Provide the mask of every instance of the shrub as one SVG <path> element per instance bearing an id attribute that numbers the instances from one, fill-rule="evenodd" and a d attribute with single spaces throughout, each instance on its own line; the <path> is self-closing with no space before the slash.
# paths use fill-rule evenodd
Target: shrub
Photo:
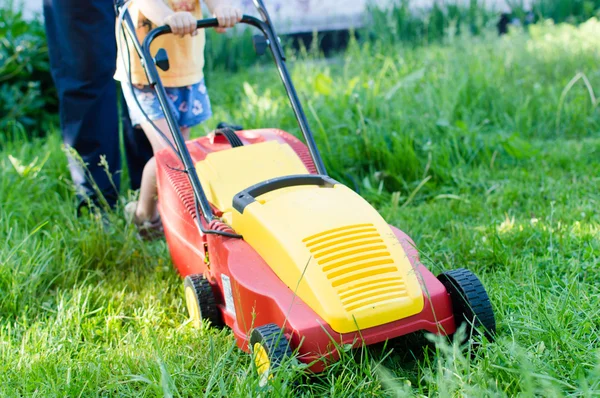
<path id="1" fill-rule="evenodd" d="M 600 0 L 536 0 L 533 4 L 532 9 L 533 13 L 539 18 L 544 19 L 551 19 L 556 23 L 564 22 L 575 23 L 580 23 L 592 17 L 597 16 L 600 8 Z"/>
<path id="2" fill-rule="evenodd" d="M 43 24 L 38 20 L 26 21 L 21 12 L 10 7 L 0 10 L 0 134 L 7 134 L 11 131 L 26 131 L 30 135 L 40 135 L 46 130 L 50 121 L 54 120 L 57 109 L 56 94 L 49 71 L 49 61 Z"/>
<path id="3" fill-rule="evenodd" d="M 435 2 L 431 8 L 418 10 L 413 9 L 410 0 L 398 0 L 390 7 L 386 9 L 372 7 L 369 11 L 371 22 L 366 30 L 370 41 L 387 42 L 395 43 L 399 41 L 414 44 L 423 44 L 438 41 L 449 35 L 454 35 L 462 33 L 478 34 L 491 25 L 495 24 L 498 17 L 497 13 L 487 9 L 481 0 L 471 0 L 468 5 L 452 4 L 450 2 L 442 4 Z"/>

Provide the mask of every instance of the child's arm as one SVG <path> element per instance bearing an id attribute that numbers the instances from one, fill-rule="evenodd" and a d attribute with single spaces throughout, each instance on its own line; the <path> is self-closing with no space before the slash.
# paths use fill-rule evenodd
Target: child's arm
<path id="1" fill-rule="evenodd" d="M 190 12 L 176 12 L 169 8 L 163 0 L 136 0 L 140 11 L 154 24 L 158 26 L 166 25 L 170 26 L 173 33 L 178 36 L 182 37 L 188 34 L 194 36 L 197 34 L 196 23 L 196 19 Z"/>
<path id="2" fill-rule="evenodd" d="M 225 31 L 226 28 L 232 27 L 241 20 L 242 16 L 242 12 L 239 7 L 234 6 L 232 0 L 204 0 L 211 13 L 217 18 L 219 22 L 219 27 L 215 30 L 221 33 Z"/>

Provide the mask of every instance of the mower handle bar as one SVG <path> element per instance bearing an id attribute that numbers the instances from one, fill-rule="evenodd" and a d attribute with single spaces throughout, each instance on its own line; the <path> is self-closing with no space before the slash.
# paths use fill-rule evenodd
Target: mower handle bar
<path id="1" fill-rule="evenodd" d="M 283 51 L 277 39 L 270 37 L 272 32 L 269 28 L 268 24 L 252 16 L 247 15 L 243 15 L 240 23 L 251 25 L 261 30 L 268 40 L 274 40 L 276 45 L 277 51 L 282 58 L 285 59 Z M 151 42 L 160 36 L 171 33 L 171 26 L 165 25 L 156 28 L 149 32 L 142 45 L 142 49 L 146 55 L 151 56 L 149 49 Z M 208 18 L 208 19 L 197 20 L 197 29 L 204 29 L 216 27 L 219 27 L 219 21 L 215 18 Z"/>
<path id="2" fill-rule="evenodd" d="M 211 221 L 214 216 L 209 202 L 203 190 L 191 157 L 180 132 L 179 127 L 169 106 L 166 92 L 158 73 L 156 62 L 150 51 L 150 45 L 158 37 L 172 32 L 170 26 L 161 26 L 150 31 L 145 38 L 141 46 L 134 35 L 135 29 L 130 17 L 126 12 L 125 21 L 135 46 L 144 63 L 144 69 L 150 85 L 154 88 L 160 103 L 165 111 L 165 118 L 175 141 L 179 156 L 184 166 L 199 206 L 207 222 Z M 247 14 L 242 16 L 241 23 L 254 26 L 262 32 L 272 55 L 292 108 L 318 174 L 324 176 L 328 176 L 308 123 L 307 119 L 286 66 L 284 53 L 278 38 L 274 30 L 271 20 L 262 0 L 253 0 L 257 9 L 263 18 L 263 21 Z M 204 29 L 220 26 L 216 18 L 197 20 L 197 29 Z"/>

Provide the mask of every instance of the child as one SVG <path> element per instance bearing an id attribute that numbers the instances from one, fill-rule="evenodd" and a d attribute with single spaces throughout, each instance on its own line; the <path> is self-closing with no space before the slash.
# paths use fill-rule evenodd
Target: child
<path id="1" fill-rule="evenodd" d="M 200 0 L 133 0 L 129 9 L 138 37 L 141 43 L 149 31 L 157 26 L 169 25 L 174 35 L 165 35 L 156 39 L 151 46 L 153 54 L 160 48 L 164 48 L 169 58 L 170 69 L 166 72 L 159 70 L 160 77 L 169 97 L 169 104 L 172 109 L 184 138 L 189 139 L 190 128 L 205 121 L 212 115 L 209 99 L 203 77 L 205 33 L 203 29 L 196 30 L 196 21 L 202 18 Z M 148 81 L 132 43 L 129 43 L 129 52 L 123 44 L 125 39 L 120 38 L 116 73 L 115 77 L 121 83 L 133 125 L 140 125 L 151 143 L 154 154 L 167 145 L 151 125 L 139 108 L 138 103 L 153 123 L 173 142 L 164 114 L 159 105 L 158 99 L 153 89 L 148 86 Z M 152 236 L 162 232 L 162 225 L 157 207 L 156 164 L 153 157 L 146 165 L 143 172 L 139 201 L 128 203 L 125 208 L 127 219 L 134 222 L 143 236 Z M 219 21 L 218 32 L 224 32 L 225 28 L 232 27 L 241 20 L 242 14 L 240 9 L 232 5 L 229 0 L 205 0 L 206 4 L 211 12 Z M 128 71 L 134 86 L 132 91 L 128 81 Z"/>

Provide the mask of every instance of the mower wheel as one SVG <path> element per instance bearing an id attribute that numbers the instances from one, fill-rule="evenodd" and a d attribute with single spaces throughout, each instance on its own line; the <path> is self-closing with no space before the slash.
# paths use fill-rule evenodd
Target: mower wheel
<path id="1" fill-rule="evenodd" d="M 253 330 L 250 337 L 250 342 L 252 349 L 254 362 L 259 376 L 267 378 L 272 377 L 272 372 L 279 367 L 284 359 L 292 356 L 292 351 L 289 345 L 289 341 L 280 328 L 274 324 L 268 324 L 258 327 Z"/>
<path id="2" fill-rule="evenodd" d="M 460 268 L 441 273 L 437 278 L 445 287 L 451 299 L 457 329 L 465 322 L 467 325 L 466 335 L 479 334 L 478 329 L 483 329 L 485 336 L 492 341 L 496 330 L 495 318 L 489 297 L 484 287 L 475 274 L 468 270 Z"/>
<path id="3" fill-rule="evenodd" d="M 187 308 L 194 327 L 200 328 L 202 320 L 206 320 L 210 321 L 211 325 L 217 327 L 221 327 L 223 323 L 220 312 L 217 306 L 213 290 L 209 281 L 203 277 L 203 275 L 196 274 L 186 276 L 184 280 L 184 285 Z"/>

